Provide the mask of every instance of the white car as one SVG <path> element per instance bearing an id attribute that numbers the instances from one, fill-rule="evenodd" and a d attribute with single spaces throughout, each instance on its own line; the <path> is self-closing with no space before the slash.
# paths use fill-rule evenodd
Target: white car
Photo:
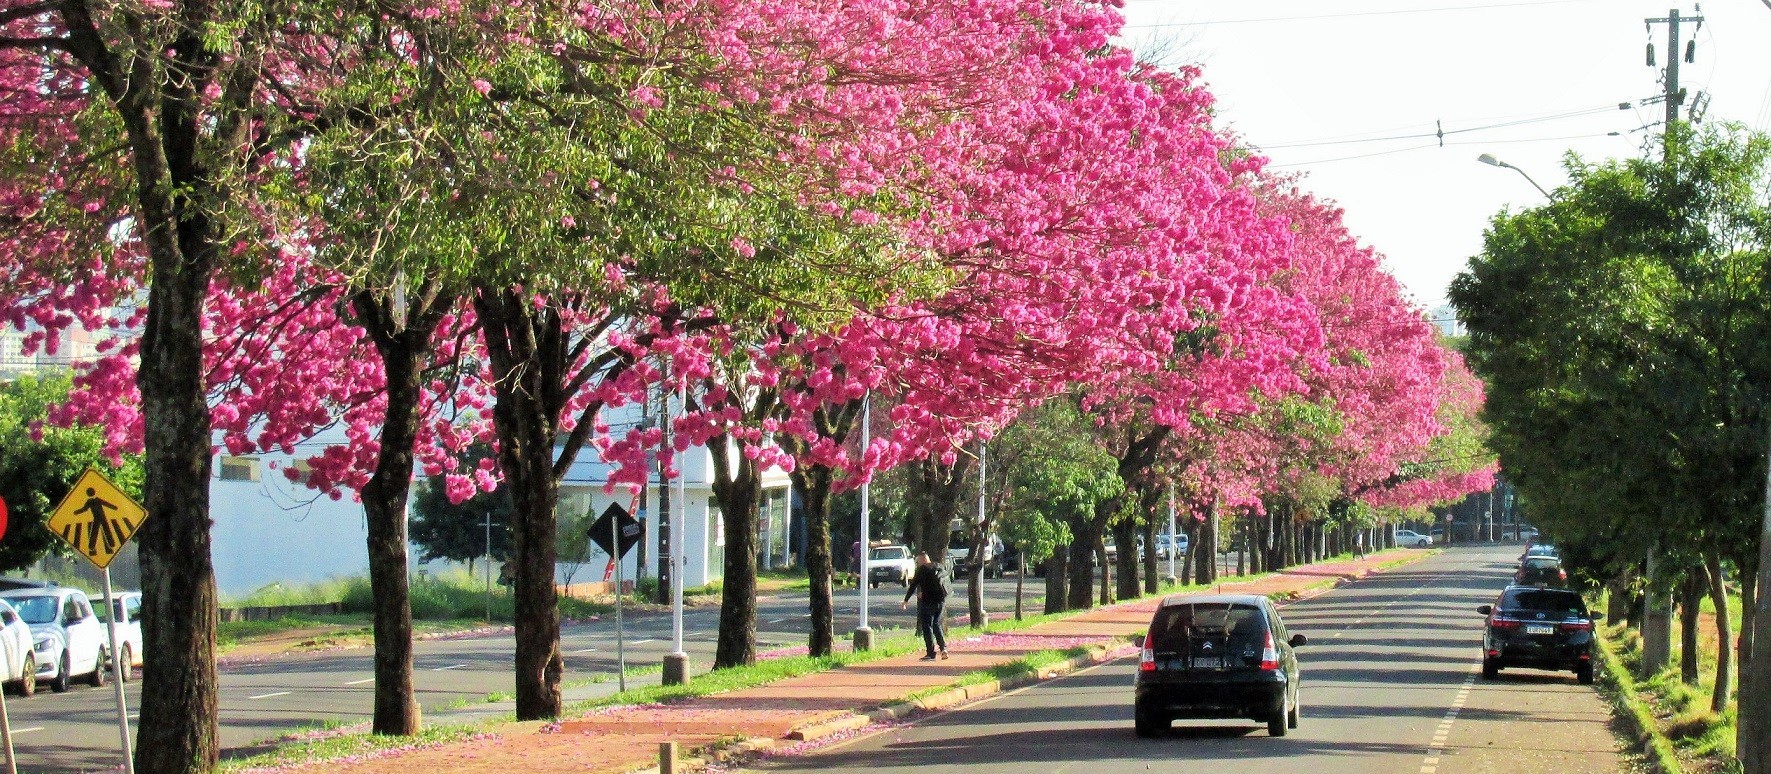
<path id="1" fill-rule="evenodd" d="M 33 651 L 38 667 L 37 680 L 49 680 L 51 689 L 56 692 L 67 692 L 74 677 L 80 676 L 96 688 L 107 682 L 107 666 L 104 625 L 95 614 L 85 593 L 65 586 L 40 589 L 20 589 L 0 593 L 0 597 L 10 603 L 30 629 L 33 636 Z"/>
<path id="2" fill-rule="evenodd" d="M 33 648 L 34 640 L 29 627 L 11 606 L 4 601 L 0 601 L 0 657 L 4 663 L 0 667 L 0 681 L 9 687 L 16 687 L 20 696 L 29 697 L 35 694 L 38 667 Z"/>
<path id="3" fill-rule="evenodd" d="M 124 682 L 133 680 L 134 670 L 142 665 L 142 647 L 143 637 L 140 619 L 142 594 L 135 591 L 113 593 L 112 608 L 116 615 L 117 627 L 116 634 L 119 651 L 122 655 L 121 677 Z M 109 634 L 104 633 L 106 643 L 108 650 Z M 108 620 L 101 616 L 101 621 Z"/>
<path id="4" fill-rule="evenodd" d="M 868 569 L 867 580 L 870 587 L 876 587 L 887 582 L 893 582 L 906 587 L 916 570 L 915 560 L 908 546 L 898 545 L 886 545 L 871 548 L 868 553 L 867 564 Z"/>
<path id="5" fill-rule="evenodd" d="M 1398 529 L 1395 532 L 1395 542 L 1397 546 L 1425 548 L 1433 544 L 1432 537 L 1420 534 L 1410 530 Z"/>
<path id="6" fill-rule="evenodd" d="M 1171 538 L 1166 534 L 1158 534 L 1156 548 L 1158 558 L 1165 560 L 1169 558 Z M 1187 534 L 1182 533 L 1175 537 L 1178 542 L 1174 551 L 1176 560 L 1184 557 L 1189 547 L 1190 538 Z"/>

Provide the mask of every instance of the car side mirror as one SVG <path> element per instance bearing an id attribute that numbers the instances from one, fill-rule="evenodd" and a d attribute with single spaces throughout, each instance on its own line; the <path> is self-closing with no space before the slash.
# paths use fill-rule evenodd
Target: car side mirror
<path id="1" fill-rule="evenodd" d="M 1479 614 L 1486 615 L 1492 614 L 1493 610 L 1492 605 L 1482 605 L 1476 609 Z"/>
<path id="2" fill-rule="evenodd" d="M 1293 634 L 1289 641 L 1290 646 L 1294 647 L 1300 647 L 1306 645 L 1308 641 L 1306 636 L 1303 634 Z"/>

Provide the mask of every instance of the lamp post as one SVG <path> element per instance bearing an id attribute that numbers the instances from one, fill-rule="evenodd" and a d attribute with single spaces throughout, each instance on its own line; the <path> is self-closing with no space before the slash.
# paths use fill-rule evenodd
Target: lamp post
<path id="1" fill-rule="evenodd" d="M 665 515 L 670 523 L 670 574 L 672 625 L 672 650 L 664 657 L 662 681 L 664 685 L 685 685 L 689 683 L 689 660 L 684 647 L 683 596 L 683 574 L 686 562 L 683 536 L 687 513 L 685 465 L 678 463 L 678 494 L 669 513 Z M 687 409 L 687 388 L 685 383 L 679 393 L 679 403 L 685 414 Z M 669 404 L 667 399 L 661 420 L 668 426 L 670 419 Z M 666 485 L 661 475 L 661 488 Z"/>
<path id="2" fill-rule="evenodd" d="M 858 540 L 860 551 L 857 588 L 859 599 L 859 614 L 858 625 L 853 634 L 853 650 L 857 652 L 872 650 L 874 633 L 869 624 L 869 572 L 868 561 L 870 557 L 870 479 L 864 479 L 860 492 L 860 512 Z M 864 398 L 862 410 L 860 452 L 863 465 L 870 442 L 870 394 Z"/>
<path id="3" fill-rule="evenodd" d="M 1540 185 L 1523 170 L 1515 166 L 1500 160 L 1491 154 L 1484 153 L 1478 157 L 1478 161 L 1489 165 L 1513 170 L 1519 173 L 1548 199 L 1556 198 Z"/>

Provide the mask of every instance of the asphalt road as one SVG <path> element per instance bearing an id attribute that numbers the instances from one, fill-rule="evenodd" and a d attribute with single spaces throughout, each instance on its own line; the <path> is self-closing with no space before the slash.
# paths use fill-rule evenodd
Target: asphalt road
<path id="1" fill-rule="evenodd" d="M 1519 547 L 1456 548 L 1410 567 L 1376 576 L 1283 609 L 1288 628 L 1311 638 L 1301 649 L 1301 727 L 1284 738 L 1270 738 L 1263 727 L 1247 721 L 1178 721 L 1167 736 L 1144 740 L 1134 736 L 1131 705 L 1135 659 L 1123 659 L 813 754 L 765 762 L 766 771 L 968 772 L 989 773 L 1140 771 L 1194 762 L 1215 774 L 1297 772 L 1312 774 L 1447 774 L 1451 772 L 1616 772 L 1621 764 L 1604 705 L 1591 687 L 1577 685 L 1572 674 L 1509 670 L 1495 683 L 1478 680 L 1481 617 L 1473 608 L 1494 599 L 1516 562 Z"/>
<path id="2" fill-rule="evenodd" d="M 281 734 L 330 721 L 350 723 L 369 721 L 372 711 L 373 667 L 369 648 L 296 655 L 225 667 L 220 676 L 221 742 L 224 748 L 248 748 Z M 44 684 L 32 699 L 6 696 L 20 771 L 59 772 L 111 770 L 121 764 L 113 689 L 77 686 L 65 694 L 52 694 Z M 513 637 L 508 633 L 471 639 L 419 642 L 415 651 L 415 684 L 428 723 L 499 710 L 495 705 L 452 707 L 462 701 L 477 702 L 492 692 L 512 692 Z M 617 642 L 612 615 L 599 621 L 567 627 L 561 632 L 567 685 L 596 676 L 610 676 L 609 682 L 568 691 L 568 696 L 613 692 Z M 759 650 L 805 644 L 808 617 L 804 593 L 776 594 L 759 600 L 758 630 Z M 628 667 L 658 665 L 670 649 L 671 621 L 669 614 L 627 615 L 624 628 Z M 718 607 L 704 607 L 685 610 L 685 649 L 698 672 L 710 666 L 717 639 Z M 875 629 L 914 626 L 914 613 L 899 611 L 902 591 L 891 585 L 870 592 L 870 623 Z M 1014 579 L 986 580 L 986 608 L 995 616 L 1012 612 Z M 854 589 L 839 591 L 837 630 L 842 638 L 857 625 L 858 602 Z M 133 727 L 140 682 L 126 684 Z M 1030 601 L 1043 593 L 1043 582 L 1030 577 L 1026 593 Z M 964 615 L 964 579 L 955 581 L 958 614 Z"/>

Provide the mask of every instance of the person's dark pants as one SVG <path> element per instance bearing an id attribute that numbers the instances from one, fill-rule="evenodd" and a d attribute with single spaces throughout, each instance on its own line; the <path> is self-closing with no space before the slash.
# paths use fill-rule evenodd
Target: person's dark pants
<path id="1" fill-rule="evenodd" d="M 932 604 L 919 604 L 918 611 L 917 627 L 924 640 L 927 651 L 926 656 L 935 657 L 938 648 L 943 653 L 946 649 L 944 634 L 944 603 L 934 603 Z"/>

